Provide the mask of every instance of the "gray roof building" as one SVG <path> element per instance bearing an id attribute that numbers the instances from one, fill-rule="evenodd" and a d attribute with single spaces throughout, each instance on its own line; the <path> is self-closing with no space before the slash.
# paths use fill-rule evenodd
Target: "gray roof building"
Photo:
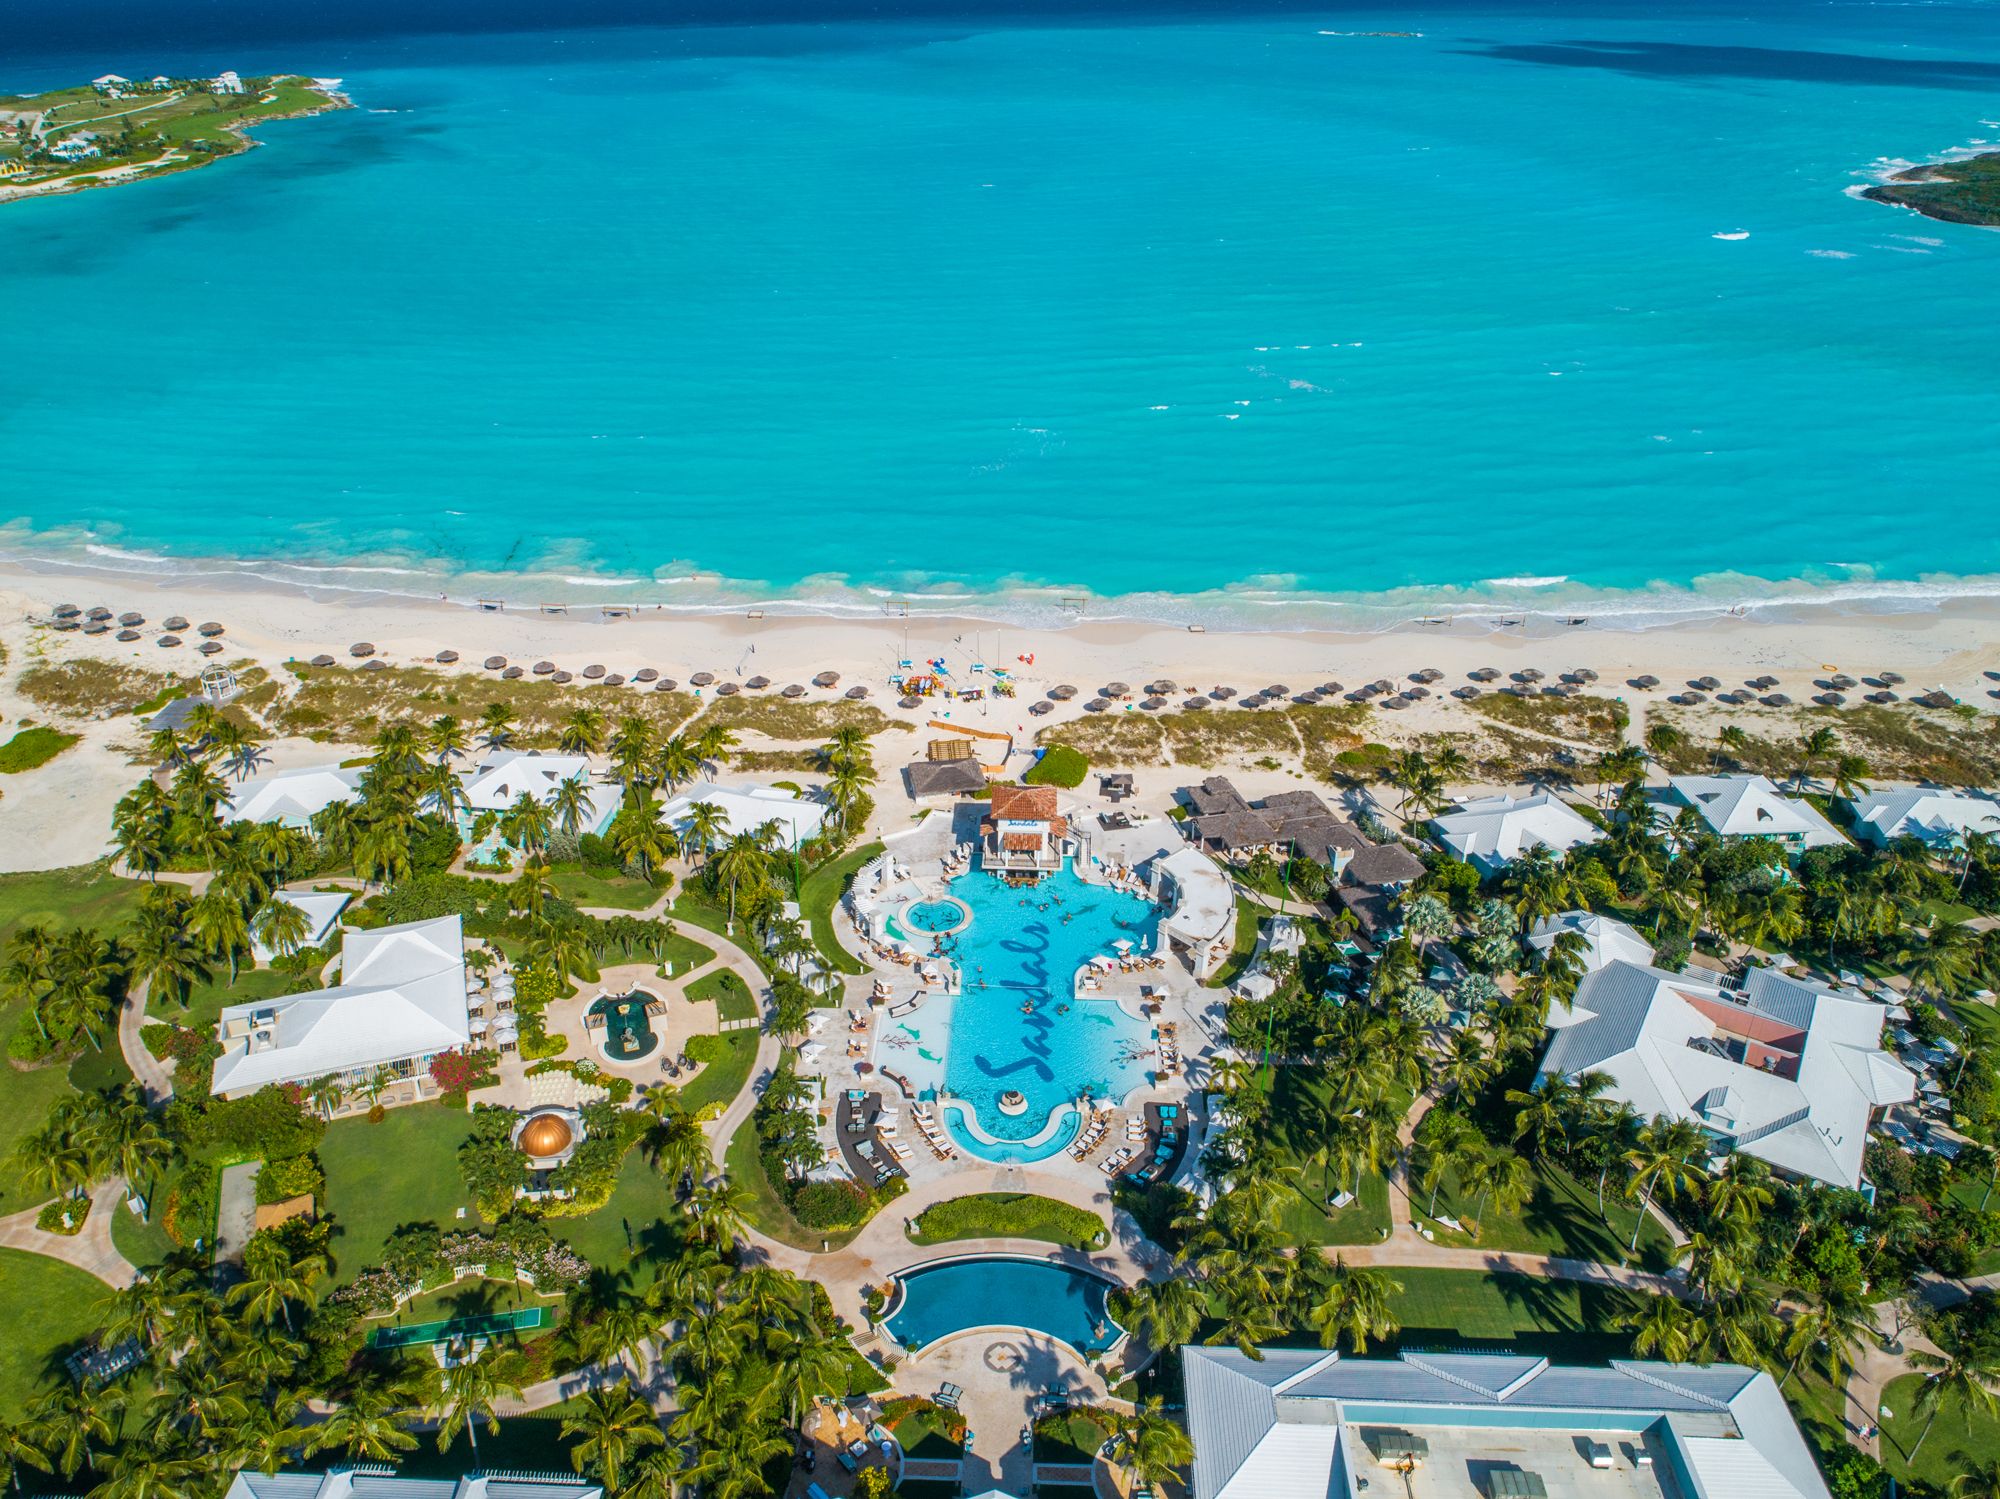
<path id="1" fill-rule="evenodd" d="M 406 1478 L 387 1467 L 361 1466 L 324 1472 L 281 1471 L 270 1475 L 248 1468 L 235 1475 L 224 1499 L 602 1499 L 602 1487 L 568 1475 L 533 1473 L 493 1472 L 459 1478 Z"/>
<path id="2" fill-rule="evenodd" d="M 936 796 L 969 795 L 983 789 L 987 783 L 985 771 L 975 759 L 961 758 L 957 759 L 915 762 L 906 767 L 907 786 L 913 800 Z"/>
<path id="3" fill-rule="evenodd" d="M 1192 1499 L 1358 1499 L 1363 1489 L 1429 1499 L 1464 1495 L 1468 1479 L 1488 1493 L 1541 1491 L 1551 1499 L 1829 1499 L 1815 1462 L 1770 1375 L 1744 1367 L 1619 1361 L 1604 1367 L 1559 1366 L 1528 1354 L 1404 1354 L 1395 1359 L 1355 1359 L 1317 1350 L 1267 1350 L 1256 1360 L 1233 1348 L 1189 1347 L 1184 1350 L 1188 1424 L 1195 1451 Z"/>

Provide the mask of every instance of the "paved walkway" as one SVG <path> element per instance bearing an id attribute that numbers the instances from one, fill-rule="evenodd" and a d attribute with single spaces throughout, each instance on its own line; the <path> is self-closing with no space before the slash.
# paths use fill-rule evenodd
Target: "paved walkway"
<path id="1" fill-rule="evenodd" d="M 98 1185 L 91 1194 L 91 1208 L 82 1231 L 73 1236 L 48 1233 L 35 1226 L 40 1206 L 0 1219 L 0 1247 L 42 1254 L 77 1267 L 118 1290 L 137 1280 L 137 1270 L 118 1252 L 110 1233 L 115 1212 L 123 1211 L 124 1181 L 115 1178 Z"/>
<path id="2" fill-rule="evenodd" d="M 149 1107 L 157 1108 L 166 1102 L 172 1091 L 171 1072 L 164 1063 L 153 1057 L 144 1044 L 141 1034 L 147 1020 L 146 1009 L 149 987 L 144 981 L 127 997 L 119 1012 L 118 1038 L 122 1055 L 131 1069 Z"/>
<path id="3" fill-rule="evenodd" d="M 218 1215 L 213 1259 L 219 1273 L 223 1266 L 241 1267 L 246 1246 L 255 1231 L 256 1207 L 256 1182 L 262 1165 L 262 1161 L 249 1161 L 225 1167 L 220 1176 Z"/>

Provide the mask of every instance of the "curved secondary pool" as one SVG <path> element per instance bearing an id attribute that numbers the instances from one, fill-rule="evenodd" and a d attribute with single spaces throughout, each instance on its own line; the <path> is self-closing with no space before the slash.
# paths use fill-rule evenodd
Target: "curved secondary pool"
<path id="1" fill-rule="evenodd" d="M 916 932 L 928 935 L 936 935 L 954 931 L 966 922 L 969 913 L 957 900 L 946 897 L 921 901 L 910 906 L 902 913 L 906 925 Z"/>
<path id="2" fill-rule="evenodd" d="M 969 1329 L 1005 1325 L 1042 1333 L 1086 1355 L 1102 1353 L 1124 1333 L 1110 1316 L 1106 1302 L 1111 1285 L 1095 1275 L 1052 1263 L 1001 1257 L 951 1261 L 898 1276 L 899 1295 L 884 1325 L 893 1340 L 912 1351 Z"/>

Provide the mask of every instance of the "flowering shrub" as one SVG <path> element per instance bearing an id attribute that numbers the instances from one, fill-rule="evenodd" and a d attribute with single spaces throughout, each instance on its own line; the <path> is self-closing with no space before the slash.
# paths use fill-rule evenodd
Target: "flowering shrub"
<path id="1" fill-rule="evenodd" d="M 433 1056 L 429 1065 L 430 1076 L 448 1099 L 462 1099 L 470 1090 L 498 1085 L 495 1070 L 498 1060 L 497 1052 L 481 1049 L 462 1051 L 455 1048 Z"/>

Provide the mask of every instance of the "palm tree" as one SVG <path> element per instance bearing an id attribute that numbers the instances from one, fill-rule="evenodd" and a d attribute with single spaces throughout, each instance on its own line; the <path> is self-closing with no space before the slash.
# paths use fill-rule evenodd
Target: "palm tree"
<path id="1" fill-rule="evenodd" d="M 1700 1317 L 1676 1298 L 1668 1295 L 1650 1295 L 1637 1307 L 1621 1315 L 1617 1325 L 1633 1332 L 1633 1353 L 1639 1356 L 1653 1355 L 1666 1362 L 1687 1362 L 1700 1350 L 1707 1339 L 1707 1331 Z"/>
<path id="2" fill-rule="evenodd" d="M 310 922 L 304 910 L 292 901 L 272 900 L 260 908 L 251 922 L 251 931 L 256 941 L 268 950 L 288 957 L 299 951 L 310 932 Z"/>
<path id="3" fill-rule="evenodd" d="M 2000 1499 L 2000 1459 L 1978 1461 L 1969 1454 L 1954 1454 L 1955 1461 L 1963 1464 L 1965 1469 L 1949 1480 L 1948 1489 L 1954 1499 Z"/>
<path id="4" fill-rule="evenodd" d="M 609 835 L 613 849 L 622 862 L 636 869 L 643 878 L 650 879 L 654 868 L 675 852 L 677 842 L 671 830 L 664 824 L 662 808 L 641 788 L 637 799 L 629 796 L 610 826 Z"/>
<path id="5" fill-rule="evenodd" d="M 408 834 L 404 829 L 391 820 L 383 818 L 368 823 L 360 828 L 354 840 L 354 863 L 356 872 L 367 883 L 381 882 L 387 885 L 407 876 L 410 870 Z"/>
<path id="6" fill-rule="evenodd" d="M 552 826 L 552 819 L 549 806 L 524 790 L 500 817 L 501 832 L 508 842 L 524 852 L 538 852 L 545 848 Z"/>
<path id="7" fill-rule="evenodd" d="M 1855 754 L 1844 754 L 1836 757 L 1833 763 L 1831 775 L 1831 788 L 1836 796 L 1850 801 L 1867 795 L 1870 789 L 1866 779 L 1871 774 L 1869 762 L 1862 756 Z"/>
<path id="8" fill-rule="evenodd" d="M 40 1442 L 32 1424 L 25 1422 L 0 1422 L 0 1469 L 4 1470 L 8 1486 L 16 1495 L 21 1491 L 20 1472 L 25 1465 L 46 1474 L 52 1471 L 52 1461 Z"/>
<path id="9" fill-rule="evenodd" d="M 1629 1252 L 1635 1252 L 1639 1234 L 1656 1195 L 1662 1193 L 1670 1200 L 1676 1200 L 1684 1192 L 1698 1192 L 1705 1175 L 1697 1162 L 1706 1151 L 1706 1140 L 1698 1126 L 1688 1120 L 1670 1120 L 1662 1114 L 1641 1130 L 1637 1141 L 1625 1158 L 1633 1173 L 1633 1186 L 1643 1190 L 1643 1200 L 1635 1221 Z"/>
<path id="10" fill-rule="evenodd" d="M 768 852 L 756 832 L 742 832 L 731 837 L 713 861 L 713 870 L 716 878 L 727 883 L 729 888 L 729 910 L 726 931 L 733 931 L 738 884 L 759 885 L 768 879 L 770 860 Z"/>
<path id="11" fill-rule="evenodd" d="M 251 944 L 249 928 L 242 906 L 224 889 L 213 885 L 193 902 L 188 915 L 188 930 L 212 957 L 228 959 L 231 986 L 237 981 L 241 957 Z"/>
<path id="12" fill-rule="evenodd" d="M 282 1317 L 288 1332 L 293 1330 L 291 1307 L 294 1302 L 310 1307 L 319 1300 L 314 1281 L 327 1268 L 324 1257 L 314 1254 L 294 1257 L 280 1241 L 268 1235 L 255 1235 L 246 1247 L 243 1259 L 245 1277 L 229 1291 L 230 1304 L 243 1307 L 248 1316 L 267 1324 Z"/>
<path id="13" fill-rule="evenodd" d="M 1802 789 L 1813 768 L 1832 755 L 1838 744 L 1838 736 L 1832 728 L 1823 726 L 1801 736 L 1793 782 L 1794 791 Z"/>
<path id="14" fill-rule="evenodd" d="M 487 705 L 480 717 L 480 739 L 490 748 L 501 748 L 512 741 L 515 718 L 513 711 L 503 703 L 495 702 Z"/>
<path id="15" fill-rule="evenodd" d="M 621 1381 L 607 1388 L 590 1392 L 582 1398 L 579 1409 L 561 1421 L 560 1436 L 580 1438 L 570 1451 L 571 1463 L 577 1472 L 589 1471 L 599 1477 L 608 1493 L 616 1493 L 627 1464 L 645 1448 L 665 1446 L 665 1437 L 648 1406 L 634 1394 L 629 1382 Z"/>
<path id="16" fill-rule="evenodd" d="M 586 706 L 575 709 L 568 717 L 559 733 L 558 744 L 563 753 L 573 755 L 595 755 L 601 750 L 604 736 L 604 718 L 600 710 Z"/>
<path id="17" fill-rule="evenodd" d="M 1416 1131 L 1414 1143 L 1419 1185 L 1430 1194 L 1425 1216 L 1435 1217 L 1436 1197 L 1446 1176 L 1462 1171 L 1483 1144 L 1483 1138 L 1470 1119 L 1455 1108 L 1434 1108 L 1427 1113 Z"/>
<path id="18" fill-rule="evenodd" d="M 688 811 L 684 839 L 693 843 L 701 849 L 704 866 L 712 855 L 717 841 L 728 829 L 728 818 L 722 810 L 710 802 L 698 801 L 692 804 Z"/>
<path id="19" fill-rule="evenodd" d="M 1864 1295 L 1849 1287 L 1825 1283 L 1809 1294 L 1786 1330 L 1782 1349 L 1789 1360 L 1779 1386 L 1787 1382 L 1801 1359 L 1817 1347 L 1824 1350 L 1826 1376 L 1837 1388 L 1844 1372 L 1852 1367 L 1854 1354 L 1877 1336 L 1873 1316 Z"/>
<path id="20" fill-rule="evenodd" d="M 731 1250 L 748 1226 L 749 1193 L 730 1182 L 727 1177 L 718 1177 L 714 1181 L 698 1186 L 688 1200 L 687 1211 L 696 1224 L 697 1237 L 726 1254 Z"/>
<path id="21" fill-rule="evenodd" d="M 1661 721 L 1650 724 L 1644 736 L 1646 749 L 1655 761 L 1665 762 L 1686 745 L 1686 734 L 1673 724 Z"/>
<path id="22" fill-rule="evenodd" d="M 1749 749 L 1750 739 L 1746 731 L 1739 726 L 1731 724 L 1722 728 L 1717 732 L 1715 749 L 1711 755 L 1711 768 L 1715 767 L 1725 751 L 1732 757 L 1739 757 Z"/>
<path id="23" fill-rule="evenodd" d="M 405 1427 L 403 1417 L 411 1403 L 411 1392 L 401 1384 L 381 1379 L 367 1379 L 355 1386 L 345 1401 L 335 1407 L 325 1420 L 308 1428 L 303 1450 L 308 1457 L 337 1448 L 352 1458 L 364 1458 L 377 1463 L 394 1463 L 396 1453 L 415 1449 L 418 1440 Z"/>
<path id="24" fill-rule="evenodd" d="M 1318 1333 L 1322 1347 L 1335 1348 L 1344 1336 L 1350 1352 L 1357 1356 L 1364 1354 L 1369 1340 L 1392 1337 L 1400 1325 L 1394 1315 L 1390 1300 L 1402 1292 L 1402 1285 L 1381 1269 L 1352 1268 L 1337 1254 L 1330 1271 L 1317 1280 L 1307 1321 Z"/>
<path id="25" fill-rule="evenodd" d="M 1534 1174 L 1526 1159 L 1511 1149 L 1489 1146 L 1474 1153 L 1461 1173 L 1463 1190 L 1477 1191 L 1477 1203 L 1473 1215 L 1475 1226 L 1482 1220 L 1484 1208 L 1489 1197 L 1503 1212 L 1521 1206 L 1533 1194 Z"/>
<path id="26" fill-rule="evenodd" d="M 1907 1363 L 1927 1376 L 1912 1399 L 1912 1413 L 1926 1416 L 1924 1427 L 1908 1456 L 1912 1463 L 1927 1438 L 1942 1406 L 1949 1399 L 1968 1416 L 1981 1415 L 1991 1418 L 2000 1412 L 2000 1397 L 1994 1389 L 2000 1381 L 2000 1368 L 1983 1349 L 1951 1351 L 1939 1354 L 1913 1349 L 1906 1354 Z"/>
<path id="27" fill-rule="evenodd" d="M 1113 1438 L 1109 1460 L 1126 1468 L 1134 1482 L 1160 1492 L 1168 1483 L 1177 1483 L 1181 1472 L 1194 1460 L 1193 1446 L 1184 1430 L 1165 1416 L 1163 1396 L 1151 1395 L 1128 1416 L 1122 1417 Z"/>
<path id="28" fill-rule="evenodd" d="M 1194 1336 L 1206 1314 L 1206 1298 L 1196 1282 L 1180 1276 L 1142 1282 L 1124 1294 L 1120 1306 L 1122 1323 L 1154 1351 L 1166 1352 L 1185 1344 Z"/>
<path id="29" fill-rule="evenodd" d="M 700 773 L 700 759 L 694 748 L 680 735 L 669 736 L 659 748 L 654 767 L 657 777 L 670 791 L 693 781 Z"/>
<path id="30" fill-rule="evenodd" d="M 503 1395 L 519 1398 L 521 1391 L 517 1386 L 495 1375 L 492 1364 L 483 1358 L 474 1358 L 457 1364 L 444 1371 L 442 1382 L 444 1413 L 439 1425 L 437 1444 L 440 1454 L 449 1448 L 459 1429 L 465 1430 L 471 1444 L 472 1468 L 478 1472 L 481 1467 L 477 1442 L 479 1424 L 484 1422 L 490 1435 L 498 1435 L 500 1422 L 492 1407 Z"/>
<path id="31" fill-rule="evenodd" d="M 576 835 L 591 809 L 590 789 L 584 777 L 578 776 L 563 780 L 555 789 L 548 804 L 558 827 L 567 835 Z"/>

